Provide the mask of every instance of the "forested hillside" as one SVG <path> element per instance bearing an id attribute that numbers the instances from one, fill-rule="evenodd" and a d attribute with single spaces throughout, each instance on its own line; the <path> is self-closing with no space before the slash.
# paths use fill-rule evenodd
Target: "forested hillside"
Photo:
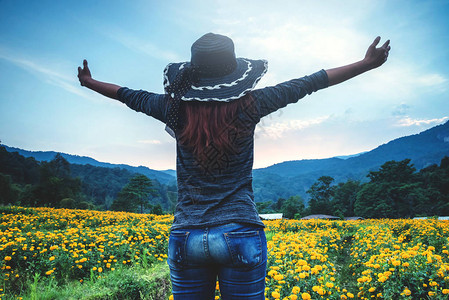
<path id="1" fill-rule="evenodd" d="M 268 200 L 275 201 L 279 198 L 287 198 L 293 195 L 299 195 L 307 202 L 310 197 L 307 191 L 316 180 L 322 176 L 332 176 L 335 184 L 349 180 L 355 180 L 363 182 L 368 181 L 367 173 L 378 170 L 382 164 L 390 160 L 401 161 L 408 158 L 413 165 L 418 170 L 434 164 L 439 164 L 442 158 L 449 155 L 449 122 L 444 123 L 417 134 L 396 139 L 360 155 L 346 159 L 336 158 L 304 160 L 282 162 L 266 168 L 254 170 L 254 189 L 256 201 L 264 201 Z"/>
<path id="2" fill-rule="evenodd" d="M 160 171 L 151 169 L 147 167 L 142 166 L 136 167 L 123 164 L 113 164 L 104 162 L 100 162 L 92 158 L 88 157 L 75 155 L 64 153 L 60 153 L 52 151 L 31 151 L 20 149 L 21 148 L 10 147 L 6 145 L 1 145 L 9 152 L 16 152 L 21 155 L 25 157 L 31 157 L 38 161 L 43 162 L 48 162 L 52 160 L 58 154 L 60 155 L 71 164 L 80 165 L 88 165 L 96 167 L 111 168 L 117 168 L 126 170 L 132 173 L 136 173 L 146 175 L 149 179 L 154 179 L 164 184 L 176 184 L 176 176 L 174 170 Z"/>
<path id="3" fill-rule="evenodd" d="M 57 207 L 109 209 L 120 193 L 132 180 L 137 175 L 125 169 L 100 167 L 89 165 L 70 164 L 62 155 L 56 154 L 52 160 L 40 162 L 31 157 L 26 158 L 16 152 L 8 152 L 4 147 L 0 146 L 0 204 L 18 204 L 28 206 L 44 206 Z M 158 204 L 163 210 L 169 211 L 173 209 L 176 190 L 176 186 L 168 186 L 160 183 L 156 180 L 150 180 L 152 188 L 155 192 L 148 199 L 148 205 L 150 209 Z M 123 210 L 130 210 L 125 207 L 119 207 Z"/>

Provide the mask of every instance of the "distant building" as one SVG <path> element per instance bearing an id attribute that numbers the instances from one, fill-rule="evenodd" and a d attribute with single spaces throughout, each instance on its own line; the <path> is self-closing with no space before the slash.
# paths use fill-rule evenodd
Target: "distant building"
<path id="1" fill-rule="evenodd" d="M 336 220 L 340 219 L 339 217 L 328 215 L 318 214 L 320 215 L 311 215 L 301 218 L 301 220 L 317 219 L 321 219 Z"/>
<path id="2" fill-rule="evenodd" d="M 349 221 L 352 220 L 364 220 L 364 218 L 363 217 L 359 217 L 355 216 L 353 217 L 345 217 L 344 219 Z"/>
<path id="3" fill-rule="evenodd" d="M 260 218 L 263 220 L 270 220 L 281 219 L 283 218 L 283 214 L 281 213 L 274 213 L 272 214 L 259 214 Z"/>

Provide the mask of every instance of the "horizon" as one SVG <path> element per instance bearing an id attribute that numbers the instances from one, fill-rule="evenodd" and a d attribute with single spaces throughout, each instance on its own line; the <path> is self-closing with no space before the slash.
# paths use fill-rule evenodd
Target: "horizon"
<path id="1" fill-rule="evenodd" d="M 75 1 L 43 1 L 35 2 L 6 0 L 0 3 L 0 25 L 4 28 L 0 33 L 0 88 L 0 139 L 2 144 L 30 151 L 52 151 L 93 158 L 101 162 L 147 167 L 156 170 L 174 170 L 176 163 L 175 142 L 165 131 L 161 122 L 133 111 L 117 101 L 108 99 L 80 86 L 77 77 L 77 68 L 86 57 L 94 79 L 163 94 L 162 71 L 168 63 L 190 60 L 190 45 L 207 31 L 225 34 L 233 39 L 237 56 L 268 60 L 268 72 L 255 88 L 272 85 L 318 71 L 348 64 L 361 59 L 376 36 L 381 36 L 380 46 L 387 39 L 391 40 L 390 56 L 385 65 L 342 84 L 319 91 L 264 118 L 256 128 L 253 170 L 292 160 L 319 159 L 361 154 L 400 137 L 416 134 L 449 121 L 449 68 L 448 37 L 449 31 L 449 1 L 367 1 L 310 1 L 277 3 L 265 2 L 209 1 L 175 2 L 137 1 L 130 3 L 118 1 L 98 1 L 86 7 Z"/>

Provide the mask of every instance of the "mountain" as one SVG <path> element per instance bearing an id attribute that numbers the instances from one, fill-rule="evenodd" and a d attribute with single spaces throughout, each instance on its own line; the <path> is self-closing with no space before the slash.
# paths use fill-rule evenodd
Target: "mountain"
<path id="1" fill-rule="evenodd" d="M 276 201 L 279 197 L 286 198 L 293 195 L 299 195 L 307 200 L 308 196 L 306 192 L 318 178 L 325 175 L 333 177 L 336 183 L 345 181 L 349 179 L 366 181 L 366 175 L 371 171 L 376 170 L 387 161 L 393 160 L 400 161 L 409 158 L 417 171 L 432 164 L 439 164 L 442 158 L 449 155 L 449 121 L 441 125 L 436 126 L 418 134 L 403 137 L 393 140 L 370 151 L 344 159 L 340 158 L 317 159 L 282 162 L 268 167 L 254 170 L 253 175 L 253 185 L 256 201 Z"/>
<path id="2" fill-rule="evenodd" d="M 86 165 L 90 165 L 99 167 L 114 168 L 119 168 L 127 170 L 133 173 L 139 173 L 145 175 L 149 178 L 158 180 L 161 184 L 170 184 L 168 185 L 176 184 L 176 174 L 174 170 L 170 170 L 162 171 L 154 170 L 143 166 L 135 167 L 123 164 L 115 164 L 100 162 L 92 158 L 88 157 L 68 154 L 64 153 L 60 153 L 69 163 L 73 164 Z M 51 161 L 58 152 L 50 151 L 30 151 L 4 145 L 1 145 L 5 147 L 8 152 L 17 152 L 21 155 L 25 157 L 34 157 L 38 161 Z"/>

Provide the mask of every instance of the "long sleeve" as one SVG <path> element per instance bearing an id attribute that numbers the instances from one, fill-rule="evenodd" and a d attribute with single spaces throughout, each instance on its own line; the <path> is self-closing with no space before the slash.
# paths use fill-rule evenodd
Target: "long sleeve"
<path id="1" fill-rule="evenodd" d="M 322 70 L 308 76 L 284 82 L 271 87 L 255 90 L 251 93 L 256 100 L 256 104 L 261 118 L 291 103 L 294 103 L 305 96 L 324 88 L 328 87 L 328 79 L 326 71 Z"/>
<path id="2" fill-rule="evenodd" d="M 168 105 L 168 96 L 163 94 L 158 94 L 152 93 L 142 90 L 133 90 L 125 87 L 121 87 L 117 92 L 118 99 L 132 109 L 138 112 L 144 113 L 159 120 L 165 124 L 167 119 Z"/>

